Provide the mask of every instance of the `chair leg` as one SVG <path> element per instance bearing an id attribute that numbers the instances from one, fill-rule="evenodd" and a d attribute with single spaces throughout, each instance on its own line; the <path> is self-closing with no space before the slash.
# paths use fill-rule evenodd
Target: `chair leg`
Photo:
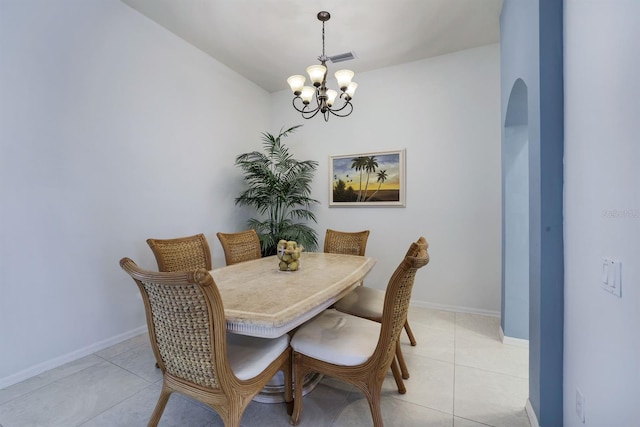
<path id="1" fill-rule="evenodd" d="M 373 423 L 374 427 L 383 427 L 383 422 L 381 410 L 381 384 L 373 387 L 369 383 L 368 389 L 369 387 L 368 393 L 365 393 L 370 407 Z"/>
<path id="2" fill-rule="evenodd" d="M 228 412 L 222 414 L 218 414 L 222 419 L 225 427 L 240 427 L 240 421 L 245 408 L 248 403 L 244 405 L 238 400 L 242 399 L 229 399 L 229 405 Z"/>
<path id="3" fill-rule="evenodd" d="M 295 426 L 299 423 L 301 415 L 303 403 L 302 395 L 304 378 L 306 373 L 300 361 L 302 357 L 299 353 L 293 352 L 293 374 L 294 390 L 293 409 L 290 421 L 291 425 Z"/>
<path id="4" fill-rule="evenodd" d="M 398 361 L 399 366 L 402 373 L 402 378 L 405 379 L 409 379 L 410 376 L 408 370 L 405 360 L 402 353 L 400 344 L 400 340 L 398 339 L 396 343 L 396 357 Z"/>
<path id="5" fill-rule="evenodd" d="M 394 357 L 392 361 L 391 368 L 397 387 L 399 394 L 405 394 L 406 390 L 396 358 Z"/>
<path id="6" fill-rule="evenodd" d="M 408 320 L 406 320 L 404 326 L 406 332 L 409 338 L 411 345 L 412 346 L 416 346 L 417 343 L 411 329 L 409 325 Z"/>
<path id="7" fill-rule="evenodd" d="M 163 385 L 159 399 L 148 423 L 148 427 L 156 427 L 162 415 L 169 398 L 172 392 L 169 388 Z"/>
<path id="8" fill-rule="evenodd" d="M 285 391 L 284 394 L 286 409 L 288 415 L 292 415 L 293 411 L 293 397 L 292 395 L 293 391 L 292 368 L 293 370 L 292 361 L 292 357 L 291 350 L 289 347 L 289 356 L 288 361 L 286 366 L 283 370 Z"/>

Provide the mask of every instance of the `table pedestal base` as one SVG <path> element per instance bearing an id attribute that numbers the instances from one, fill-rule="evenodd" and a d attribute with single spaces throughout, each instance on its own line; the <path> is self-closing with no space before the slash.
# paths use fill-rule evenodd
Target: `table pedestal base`
<path id="1" fill-rule="evenodd" d="M 258 395 L 255 396 L 253 400 L 260 403 L 279 403 L 284 402 L 284 376 L 282 372 L 278 372 L 269 382 Z M 316 373 L 306 375 L 303 384 L 303 390 L 302 395 L 304 396 L 313 390 L 322 379 L 324 375 Z"/>

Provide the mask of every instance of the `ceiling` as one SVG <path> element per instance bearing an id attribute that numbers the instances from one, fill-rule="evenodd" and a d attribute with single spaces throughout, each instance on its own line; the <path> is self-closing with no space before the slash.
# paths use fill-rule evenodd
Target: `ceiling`
<path id="1" fill-rule="evenodd" d="M 353 51 L 357 59 L 335 64 L 327 63 L 330 73 L 343 67 L 354 70 L 356 82 L 358 73 L 499 42 L 499 19 L 503 0 L 121 0 L 133 8 L 271 93 L 288 87 L 285 79 L 292 74 L 304 74 L 307 66 L 318 63 L 317 58 L 322 52 L 322 24 L 315 15 L 322 10 L 330 12 L 331 18 L 325 25 L 326 54 L 330 56 Z"/>

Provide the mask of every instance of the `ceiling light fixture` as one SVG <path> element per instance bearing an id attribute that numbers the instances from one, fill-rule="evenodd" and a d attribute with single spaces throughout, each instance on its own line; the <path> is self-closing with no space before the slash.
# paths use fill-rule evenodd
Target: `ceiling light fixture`
<path id="1" fill-rule="evenodd" d="M 334 102 L 338 96 L 338 92 L 327 88 L 326 84 L 327 68 L 325 64 L 329 57 L 325 55 L 325 34 L 324 25 L 330 18 L 329 12 L 321 11 L 316 16 L 322 23 L 322 55 L 317 58 L 322 65 L 312 65 L 307 68 L 310 80 L 314 87 L 304 86 L 306 78 L 300 74 L 289 77 L 287 81 L 295 95 L 292 102 L 295 109 L 302 114 L 303 118 L 310 119 L 321 112 L 327 122 L 331 114 L 340 117 L 345 117 L 351 114 L 353 110 L 352 99 L 358 84 L 351 81 L 354 75 L 353 71 L 344 69 L 336 72 L 335 76 L 341 91 L 340 98 L 343 104 L 338 108 L 334 107 Z M 310 106 L 315 96 L 315 107 Z"/>

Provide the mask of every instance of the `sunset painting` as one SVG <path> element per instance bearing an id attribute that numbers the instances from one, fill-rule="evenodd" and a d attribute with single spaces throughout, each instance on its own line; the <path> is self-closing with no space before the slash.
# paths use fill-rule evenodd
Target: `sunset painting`
<path id="1" fill-rule="evenodd" d="M 330 157 L 330 206 L 405 206 L 405 193 L 404 150 L 368 153 L 352 155 L 334 156 Z"/>

